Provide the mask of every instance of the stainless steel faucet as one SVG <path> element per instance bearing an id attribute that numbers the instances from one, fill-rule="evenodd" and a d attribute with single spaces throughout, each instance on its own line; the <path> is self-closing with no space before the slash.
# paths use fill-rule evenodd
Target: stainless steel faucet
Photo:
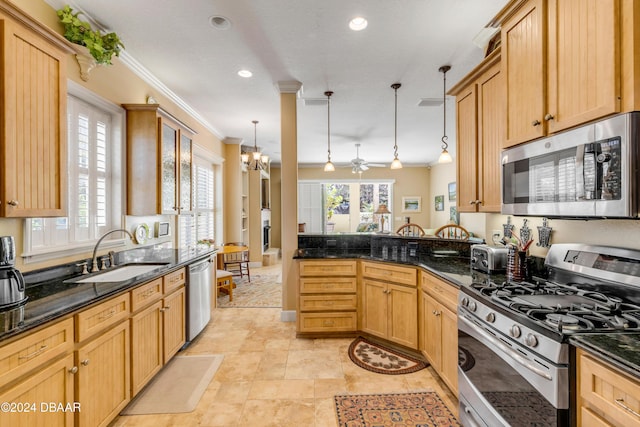
<path id="1" fill-rule="evenodd" d="M 100 237 L 95 246 L 93 252 L 91 268 L 91 272 L 95 272 L 99 271 L 99 268 L 97 264 L 97 260 L 96 256 L 98 248 L 100 244 L 106 236 L 107 236 L 112 233 L 120 231 L 126 233 L 133 241 L 133 236 L 130 232 L 125 229 L 115 229 L 107 232 Z"/>

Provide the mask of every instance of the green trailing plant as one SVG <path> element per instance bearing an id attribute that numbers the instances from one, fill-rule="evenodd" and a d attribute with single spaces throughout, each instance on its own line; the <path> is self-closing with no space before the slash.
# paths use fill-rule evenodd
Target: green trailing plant
<path id="1" fill-rule="evenodd" d="M 81 20 L 78 16 L 80 12 L 75 13 L 69 5 L 65 5 L 63 8 L 58 10 L 57 14 L 64 27 L 64 37 L 71 42 L 86 47 L 98 64 L 112 64 L 111 60 L 114 55 L 119 57 L 120 51 L 125 47 L 119 38 L 116 33 L 111 32 L 103 35 L 99 30 L 93 30 L 88 22 Z"/>

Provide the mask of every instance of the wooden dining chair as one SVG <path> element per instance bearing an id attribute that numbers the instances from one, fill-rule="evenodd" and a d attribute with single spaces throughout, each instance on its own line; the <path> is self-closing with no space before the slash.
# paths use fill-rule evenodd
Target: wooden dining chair
<path id="1" fill-rule="evenodd" d="M 234 253 L 223 254 L 223 269 L 230 272 L 234 275 L 243 278 L 245 274 L 248 276 L 248 281 L 251 282 L 249 262 L 249 249 L 243 251 Z M 245 246 L 243 242 L 229 242 L 224 244 L 224 246 Z"/>
<path id="2" fill-rule="evenodd" d="M 406 223 L 397 229 L 396 234 L 403 236 L 414 237 L 421 237 L 425 236 L 425 232 L 422 227 L 417 224 L 411 223 Z"/>
<path id="3" fill-rule="evenodd" d="M 470 237 L 470 233 L 463 227 L 455 224 L 447 224 L 437 229 L 434 234 L 440 238 L 460 240 L 466 240 Z"/>

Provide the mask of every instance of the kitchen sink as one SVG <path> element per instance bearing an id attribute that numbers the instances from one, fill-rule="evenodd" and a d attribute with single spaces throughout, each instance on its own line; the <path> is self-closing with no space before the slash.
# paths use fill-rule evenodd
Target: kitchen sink
<path id="1" fill-rule="evenodd" d="M 161 268 L 167 265 L 166 263 L 164 264 L 138 264 L 126 265 L 92 275 L 76 279 L 69 280 L 69 282 L 80 283 L 118 282 L 125 281 Z"/>

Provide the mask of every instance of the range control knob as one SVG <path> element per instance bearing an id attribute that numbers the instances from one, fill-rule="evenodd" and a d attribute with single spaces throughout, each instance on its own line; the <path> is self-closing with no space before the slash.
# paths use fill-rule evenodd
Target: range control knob
<path id="1" fill-rule="evenodd" d="M 516 325 L 513 325 L 509 330 L 509 335 L 515 338 L 516 338 L 520 337 L 521 333 L 521 332 L 520 328 Z"/>
<path id="2" fill-rule="evenodd" d="M 486 321 L 490 323 L 494 323 L 496 318 L 495 317 L 495 313 L 490 313 L 486 315 Z"/>
<path id="3" fill-rule="evenodd" d="M 475 256 L 471 258 L 471 264 L 473 265 L 477 264 L 478 261 L 477 256 L 476 258 Z"/>
<path id="4" fill-rule="evenodd" d="M 536 336 L 530 333 L 525 337 L 525 344 L 531 347 L 536 347 L 538 343 Z"/>
<path id="5" fill-rule="evenodd" d="M 467 307 L 468 306 L 469 300 L 467 297 L 463 297 L 461 300 L 461 305 L 465 307 Z"/>
<path id="6" fill-rule="evenodd" d="M 482 262 L 481 261 L 483 267 L 488 268 L 488 261 L 485 259 L 483 259 Z"/>
<path id="7" fill-rule="evenodd" d="M 471 312 L 475 312 L 477 308 L 476 302 L 472 301 L 468 304 L 468 307 Z"/>

